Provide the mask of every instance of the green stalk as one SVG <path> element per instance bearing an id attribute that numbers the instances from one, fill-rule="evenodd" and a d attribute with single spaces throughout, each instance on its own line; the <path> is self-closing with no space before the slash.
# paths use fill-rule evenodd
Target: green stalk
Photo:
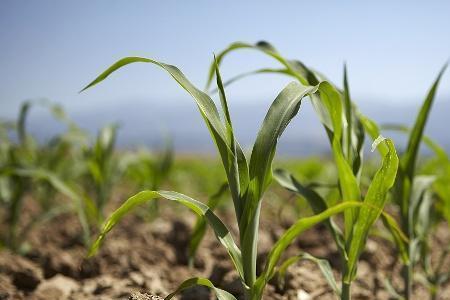
<path id="1" fill-rule="evenodd" d="M 21 210 L 23 205 L 23 194 L 24 186 L 23 181 L 19 178 L 13 176 L 12 178 L 18 182 L 18 184 L 14 193 L 13 199 L 12 203 L 10 207 L 9 223 L 8 238 L 8 245 L 14 252 L 18 250 L 18 228 L 20 217 Z"/>
<path id="2" fill-rule="evenodd" d="M 431 300 L 437 300 L 438 298 L 438 284 L 434 284 L 434 283 L 429 287 L 429 291 L 431 296 Z"/>
<path id="3" fill-rule="evenodd" d="M 351 298 L 351 283 L 346 283 L 344 280 L 342 283 L 342 289 L 341 300 L 350 300 Z"/>
<path id="4" fill-rule="evenodd" d="M 259 201 L 259 203 L 255 213 L 252 218 L 252 219 L 246 230 L 241 232 L 243 233 L 240 236 L 240 242 L 242 246 L 241 250 L 245 284 L 249 287 L 253 286 L 256 280 L 257 247 L 258 235 L 260 212 L 261 206 Z M 250 296 L 250 298 L 245 299 L 253 299 L 254 296 Z M 250 236 L 250 239 L 245 237 Z"/>
<path id="5" fill-rule="evenodd" d="M 412 280 L 413 270 L 412 263 L 410 263 L 405 265 L 404 265 L 402 269 L 402 274 L 404 285 L 403 295 L 405 300 L 407 300 L 411 299 L 412 293 Z"/>

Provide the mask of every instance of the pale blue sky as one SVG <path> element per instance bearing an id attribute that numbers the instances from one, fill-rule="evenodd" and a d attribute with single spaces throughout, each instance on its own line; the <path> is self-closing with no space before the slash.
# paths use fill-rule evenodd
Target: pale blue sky
<path id="1" fill-rule="evenodd" d="M 360 101 L 393 102 L 420 101 L 440 68 L 450 56 L 450 1 L 374 1 L 365 4 L 360 1 L 114 1 L 13 1 L 1 0 L 0 5 L 0 87 L 1 117 L 15 112 L 19 102 L 26 98 L 46 97 L 64 104 L 69 112 L 96 109 L 102 104 L 136 99 L 169 103 L 185 96 L 165 74 L 150 65 L 130 66 L 100 86 L 81 95 L 76 94 L 81 87 L 116 60 L 124 56 L 135 55 L 149 56 L 179 66 L 192 81 L 203 88 L 207 67 L 214 53 L 235 41 L 255 42 L 262 39 L 272 42 L 286 57 L 296 58 L 321 71 L 335 82 L 341 82 L 343 61 L 347 61 L 352 92 Z M 244 81 L 229 89 L 230 101 L 252 101 L 274 97 L 288 80 L 269 76 L 261 76 Z M 235 74 L 262 66 L 275 66 L 272 61 L 254 52 L 244 51 L 230 56 L 223 66 L 223 77 L 227 78 Z M 450 94 L 450 77 L 447 73 L 440 88 L 441 99 Z"/>

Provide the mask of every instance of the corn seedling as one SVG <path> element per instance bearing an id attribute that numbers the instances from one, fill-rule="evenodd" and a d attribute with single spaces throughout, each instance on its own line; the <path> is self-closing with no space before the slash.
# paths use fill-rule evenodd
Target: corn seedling
<path id="1" fill-rule="evenodd" d="M 448 182 L 450 182 L 450 161 L 448 156 L 444 149 L 426 135 L 422 135 L 421 140 L 432 152 L 435 156 L 424 164 L 420 168 L 416 167 L 415 173 L 411 190 L 410 203 L 410 225 L 413 226 L 411 230 L 413 234 L 410 238 L 409 263 L 413 269 L 412 272 L 415 280 L 416 278 L 429 289 L 431 299 L 437 299 L 440 285 L 441 285 L 450 279 L 450 271 L 445 268 L 444 263 L 450 251 L 450 245 L 444 246 L 434 266 L 431 261 L 432 254 L 431 252 L 430 237 L 433 236 L 434 230 L 442 219 L 446 220 L 449 225 L 449 218 L 450 196 Z M 400 132 L 411 135 L 413 129 L 400 125 L 390 125 L 381 126 L 383 130 L 391 130 Z M 416 272 L 418 264 L 422 267 L 423 273 Z"/>
<path id="2" fill-rule="evenodd" d="M 46 221 L 64 212 L 72 211 L 74 204 L 84 225 L 85 225 L 82 209 L 82 200 L 78 195 L 64 180 L 71 168 L 73 162 L 65 156 L 73 148 L 69 140 L 75 136 L 72 125 L 66 117 L 60 107 L 53 105 L 46 101 L 26 102 L 21 106 L 19 117 L 15 126 L 3 127 L 0 160 L 0 203 L 5 207 L 8 232 L 2 239 L 5 246 L 15 251 L 20 251 L 28 233 L 36 224 Z M 57 119 L 69 125 L 70 129 L 64 134 L 53 139 L 46 146 L 42 147 L 26 132 L 26 122 L 28 111 L 33 104 L 39 104 L 49 108 Z M 33 217 L 25 224 L 20 224 L 22 209 L 25 197 L 28 193 L 33 195 L 41 207 L 41 213 Z M 68 205 L 53 203 L 57 191 L 68 196 L 75 202 Z M 83 225 L 85 242 L 89 242 L 87 238 L 88 234 L 87 227 Z M 15 132 L 18 139 L 17 143 L 9 138 Z M 40 184 L 32 184 L 36 182 Z"/>
<path id="3" fill-rule="evenodd" d="M 227 250 L 241 280 L 247 300 L 261 300 L 266 285 L 273 276 L 284 250 L 305 230 L 335 214 L 363 206 L 356 198 L 350 197 L 344 202 L 313 216 L 298 220 L 279 238 L 268 255 L 261 275 L 256 273 L 258 232 L 262 198 L 272 179 L 272 163 L 279 138 L 294 116 L 298 113 L 302 98 L 309 96 L 327 94 L 335 95 L 332 85 L 325 81 L 313 84 L 293 82 L 287 85 L 278 95 L 270 107 L 259 131 L 248 161 L 235 137 L 224 89 L 217 64 L 214 68 L 219 93 L 223 119 L 220 116 L 219 111 L 214 102 L 208 95 L 197 88 L 188 80 L 178 68 L 148 58 L 128 57 L 118 61 L 88 85 L 85 89 L 92 87 L 106 78 L 113 72 L 126 65 L 137 62 L 154 64 L 168 72 L 194 99 L 216 145 L 225 170 L 239 230 L 240 247 L 236 244 L 232 235 L 224 224 L 206 204 L 179 193 L 166 191 L 143 191 L 128 199 L 107 219 L 99 236 L 92 246 L 89 255 L 95 254 L 108 232 L 129 212 L 138 205 L 156 198 L 162 198 L 183 204 L 199 215 L 203 216 L 214 231 L 219 241 Z M 371 193 L 379 200 L 378 194 L 384 194 L 390 183 L 389 177 L 396 171 L 395 150 L 391 142 L 387 140 L 383 141 L 390 150 L 384 159 L 383 168 L 378 175 Z M 194 285 L 203 285 L 211 288 L 219 299 L 236 299 L 233 295 L 212 285 L 209 280 L 202 278 L 192 278 L 183 282 L 175 292 L 165 298 L 170 299 L 178 293 Z M 364 206 L 361 210 L 362 218 L 375 219 L 381 210 Z M 365 228 L 365 221 L 364 224 L 357 224 L 358 231 Z M 359 244 L 354 244 L 352 250 L 359 250 Z M 332 106 L 332 98 L 325 102 Z"/>
<path id="4" fill-rule="evenodd" d="M 87 182 L 93 186 L 87 187 L 88 190 L 92 189 L 94 202 L 90 206 L 92 211 L 91 213 L 96 221 L 97 225 L 101 223 L 103 219 L 104 208 L 110 196 L 110 192 L 114 182 L 115 178 L 117 166 L 116 160 L 113 156 L 117 132 L 117 125 L 111 125 L 101 128 L 92 147 L 85 149 L 85 159 L 87 166 L 87 173 L 88 175 Z"/>
<path id="5" fill-rule="evenodd" d="M 173 160 L 174 156 L 172 142 L 167 139 L 165 149 L 156 155 L 152 155 L 147 149 L 141 149 L 137 152 L 130 153 L 126 155 L 121 159 L 119 168 L 121 173 L 136 185 L 137 190 L 145 189 L 158 190 L 168 177 L 173 164 Z M 150 218 L 152 219 L 158 215 L 159 210 L 158 201 L 154 201 L 150 202 Z"/>
<path id="6" fill-rule="evenodd" d="M 326 80 L 323 75 L 307 67 L 301 61 L 285 59 L 272 45 L 266 42 L 260 42 L 255 45 L 237 42 L 231 45 L 217 56 L 219 64 L 227 54 L 240 49 L 252 49 L 263 53 L 274 59 L 283 66 L 279 69 L 265 68 L 239 75 L 226 82 L 229 84 L 250 75 L 265 73 L 274 74 L 283 74 L 294 78 L 306 86 L 319 85 L 318 92 L 310 95 L 311 101 L 325 129 L 329 139 L 338 174 L 338 184 L 343 202 L 354 201 L 366 204 L 363 208 L 345 210 L 344 215 L 344 228 L 343 233 L 331 219 L 326 221 L 340 252 L 345 267 L 342 271 L 342 288 L 334 291 L 344 299 L 351 299 L 351 283 L 356 276 L 358 258 L 363 250 L 370 229 L 382 212 L 387 199 L 387 192 L 393 185 L 396 176 L 398 164 L 398 158 L 392 141 L 378 136 L 374 137 L 373 148 L 382 148 L 382 164 L 373 179 L 364 198 L 359 183 L 361 175 L 364 134 L 364 129 L 355 107 L 350 98 L 346 70 L 344 74 L 344 91 L 340 90 Z M 278 182 L 288 189 L 293 191 L 305 197 L 315 213 L 320 213 L 328 208 L 326 201 L 315 191 L 302 185 L 291 175 L 285 171 L 278 171 L 276 177 Z M 206 90 L 209 90 L 214 74 L 214 62 L 209 72 Z M 401 235 L 392 218 L 389 218 L 388 224 L 394 227 L 397 236 Z M 334 282 L 328 281 L 332 287 L 336 287 Z"/>
<path id="7" fill-rule="evenodd" d="M 398 175 L 395 182 L 395 188 L 393 191 L 393 198 L 400 211 L 400 219 L 402 228 L 408 237 L 407 252 L 407 260 L 403 259 L 404 265 L 402 275 L 404 283 L 404 289 L 402 295 L 405 299 L 412 299 L 412 287 L 413 283 L 414 269 L 421 255 L 420 250 L 427 230 L 426 229 L 429 225 L 429 217 L 432 201 L 429 190 L 435 179 L 429 176 L 417 176 L 417 169 L 416 164 L 420 146 L 428 117 L 432 107 L 439 82 L 447 66 L 444 66 L 437 77 L 427 95 L 417 116 L 413 127 L 409 132 L 409 136 L 406 149 L 401 158 Z M 373 137 L 379 134 L 380 130 L 374 122 L 366 120 L 366 125 L 367 131 Z M 442 150 L 438 150 L 438 155 L 442 156 L 445 152 Z"/>

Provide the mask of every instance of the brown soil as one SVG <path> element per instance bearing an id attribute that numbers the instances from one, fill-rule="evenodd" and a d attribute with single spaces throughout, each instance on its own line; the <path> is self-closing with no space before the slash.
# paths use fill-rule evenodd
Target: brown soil
<path id="1" fill-rule="evenodd" d="M 175 213 L 169 209 L 161 213 L 162 217 L 150 223 L 136 216 L 129 216 L 112 231 L 98 255 L 88 260 L 84 258 L 86 251 L 80 242 L 78 221 L 74 216 L 61 216 L 35 230 L 30 236 L 31 250 L 24 256 L 13 254 L 7 251 L 0 252 L 0 299 L 63 299 L 161 299 L 150 295 L 165 296 L 185 279 L 195 276 L 207 277 L 216 285 L 241 298 L 242 292 L 237 276 L 226 253 L 210 231 L 202 244 L 193 269 L 187 267 L 186 247 L 195 217 L 188 213 Z M 402 287 L 399 277 L 400 267 L 392 247 L 381 239 L 370 239 L 359 264 L 358 277 L 352 289 L 353 299 L 390 299 L 390 295 L 386 290 L 384 281 L 389 280 L 398 288 Z M 280 288 L 275 281 L 267 286 L 264 298 L 277 300 L 336 299 L 316 265 L 305 261 L 293 266 L 289 269 L 284 288 Z M 294 255 L 300 251 L 306 251 L 314 255 L 328 259 L 335 270 L 339 270 L 339 261 L 335 246 L 325 228 L 320 226 L 304 233 L 289 249 L 288 255 Z M 259 243 L 261 265 L 265 256 L 276 239 L 293 220 L 280 222 L 275 217 L 267 216 L 262 222 Z M 178 298 L 185 300 L 214 299 L 207 289 L 199 287 L 187 291 Z M 437 245 L 450 242 L 450 235 L 445 224 L 438 233 Z M 422 286 L 416 285 L 414 299 L 429 299 L 426 291 Z M 450 286 L 448 282 L 442 289 L 438 299 L 450 299 Z M 338 279 L 338 272 L 334 272 Z"/>

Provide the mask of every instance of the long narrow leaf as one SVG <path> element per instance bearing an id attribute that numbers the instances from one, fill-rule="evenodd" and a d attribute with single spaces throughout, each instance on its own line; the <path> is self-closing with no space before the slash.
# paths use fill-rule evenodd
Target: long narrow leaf
<path id="1" fill-rule="evenodd" d="M 362 202 L 347 201 L 331 207 L 319 214 L 313 216 L 300 219 L 284 232 L 272 248 L 268 255 L 264 270 L 258 278 L 254 286 L 255 293 L 262 293 L 265 285 L 272 277 L 283 252 L 301 233 L 319 223 L 324 221 L 330 217 L 346 210 L 363 206 Z"/>
<path id="2" fill-rule="evenodd" d="M 368 189 L 364 202 L 366 205 L 360 209 L 355 223 L 350 242 L 348 253 L 348 269 L 343 280 L 349 284 L 356 274 L 357 262 L 365 244 L 369 230 L 375 221 L 377 220 L 383 209 L 387 199 L 387 193 L 394 183 L 396 177 L 399 161 L 395 148 L 391 140 L 387 139 L 381 143 L 385 143 L 389 150 L 387 154 L 383 158 L 382 165 L 375 175 Z"/>
<path id="3" fill-rule="evenodd" d="M 335 279 L 333 273 L 330 263 L 325 259 L 321 259 L 314 256 L 308 253 L 304 252 L 299 254 L 284 261 L 280 266 L 278 270 L 278 280 L 280 285 L 283 286 L 284 284 L 284 280 L 287 269 L 292 265 L 296 263 L 301 260 L 308 260 L 313 262 L 318 265 L 321 272 L 329 285 L 335 293 L 336 295 L 340 295 L 341 291 L 337 284 Z"/>
<path id="4" fill-rule="evenodd" d="M 232 44 L 217 55 L 216 62 L 220 65 L 225 56 L 229 54 L 234 51 L 242 49 L 250 49 L 259 51 L 273 58 L 282 64 L 292 76 L 296 78 L 299 82 L 305 85 L 315 85 L 319 83 L 315 74 L 305 67 L 302 63 L 298 61 L 288 60 L 281 56 L 277 50 L 272 45 L 265 41 L 261 41 L 253 45 L 246 43 L 241 42 L 237 42 Z M 206 89 L 208 91 L 214 76 L 214 72 L 215 67 L 213 62 L 210 68 L 207 80 Z"/>
<path id="5" fill-rule="evenodd" d="M 83 208 L 83 200 L 82 196 L 78 194 L 75 190 L 62 180 L 56 175 L 49 171 L 42 169 L 23 169 L 15 168 L 8 171 L 18 176 L 28 177 L 40 180 L 44 180 L 50 183 L 55 189 L 75 202 L 76 209 L 83 232 L 83 241 L 87 246 L 90 241 L 89 225 L 88 224 L 87 217 Z"/>
<path id="6" fill-rule="evenodd" d="M 162 198 L 180 203 L 190 209 L 199 216 L 203 216 L 214 231 L 217 238 L 220 242 L 227 250 L 236 268 L 242 277 L 243 271 L 241 261 L 241 254 L 239 249 L 235 243 L 231 234 L 227 228 L 217 216 L 213 213 L 209 207 L 201 202 L 179 193 L 170 191 L 143 191 L 127 199 L 119 208 L 114 211 L 106 221 L 98 237 L 89 250 L 88 256 L 91 256 L 95 254 L 101 245 L 105 237 L 122 218 L 132 210 L 138 206 L 144 203 L 157 198 Z"/>
<path id="7" fill-rule="evenodd" d="M 342 105 L 339 93 L 332 85 L 327 82 L 322 82 L 319 88 L 320 98 L 329 113 L 333 128 L 332 137 L 332 149 L 338 172 L 339 178 L 339 183 L 342 194 L 343 201 L 356 201 L 360 200 L 360 192 L 356 176 L 355 176 L 351 167 L 345 159 L 343 150 L 341 144 L 343 126 L 342 117 Z M 344 212 L 345 229 L 344 233 L 346 241 L 350 235 L 353 225 L 356 219 L 354 210 L 348 210 Z"/>
<path id="8" fill-rule="evenodd" d="M 414 170 L 420 143 L 430 111 L 434 101 L 436 92 L 441 78 L 447 67 L 447 63 L 441 70 L 438 75 L 429 92 L 422 106 L 415 122 L 409 138 L 407 149 L 403 160 L 402 165 L 407 175 L 412 178 Z"/>
<path id="9" fill-rule="evenodd" d="M 246 174 L 246 170 L 247 166 L 245 158 L 238 144 L 234 145 L 235 141 L 230 136 L 231 123 L 227 121 L 228 126 L 224 125 L 221 121 L 219 113 L 213 100 L 205 93 L 196 88 L 184 75 L 179 69 L 174 66 L 157 61 L 152 59 L 139 57 L 127 57 L 118 61 L 101 74 L 82 90 L 83 91 L 101 82 L 114 72 L 119 69 L 129 64 L 138 62 L 155 64 L 169 73 L 178 84 L 190 94 L 195 101 L 216 145 L 221 158 L 230 184 L 230 188 L 234 190 L 241 185 L 236 182 L 244 181 L 248 178 Z M 237 215 L 241 215 L 242 211 L 240 200 L 235 191 L 232 195 Z M 225 96 L 222 90 L 221 96 L 223 108 L 227 110 L 223 113 L 229 117 Z M 217 65 L 214 64 L 212 71 L 218 73 Z M 236 170 L 237 169 L 241 178 L 237 177 Z M 221 83 L 220 77 L 217 83 Z M 233 150 L 236 146 L 236 151 Z M 236 162 L 238 165 L 236 169 Z"/>
<path id="10" fill-rule="evenodd" d="M 169 300 L 171 299 L 176 295 L 185 290 L 195 286 L 204 286 L 209 288 L 214 291 L 215 295 L 216 295 L 218 300 L 236 300 L 236 298 L 231 294 L 225 291 L 214 286 L 211 281 L 205 278 L 194 277 L 196 278 L 191 278 L 186 280 L 182 283 L 179 286 L 175 291 L 164 298 L 165 300 Z"/>
<path id="11" fill-rule="evenodd" d="M 312 189 L 303 185 L 291 174 L 285 170 L 277 169 L 274 176 L 277 182 L 283 187 L 288 190 L 298 194 L 305 198 L 315 214 L 321 213 L 326 210 L 328 206 L 325 200 L 316 192 Z M 330 217 L 325 222 L 333 237 L 340 251 L 345 255 L 345 243 L 340 229 Z"/>
<path id="12" fill-rule="evenodd" d="M 278 140 L 281 135 L 292 119 L 298 112 L 301 101 L 307 95 L 316 91 L 316 87 L 306 87 L 293 81 L 284 88 L 273 102 L 266 115 L 253 147 L 249 165 L 250 184 L 246 195 L 243 213 L 239 221 L 239 226 L 241 233 L 241 243 L 243 254 L 243 264 L 250 264 L 243 268 L 251 273 L 246 275 L 246 282 L 250 285 L 256 278 L 256 254 L 260 208 L 262 195 L 267 188 L 272 179 L 272 163 L 275 153 Z"/>
<path id="13" fill-rule="evenodd" d="M 396 181 L 396 198 L 399 200 L 404 226 L 408 234 L 412 235 L 412 228 L 407 223 L 409 218 L 408 216 L 411 187 L 415 173 L 415 167 L 418 154 L 419 148 L 428 118 L 430 112 L 433 104 L 438 86 L 441 78 L 446 69 L 447 65 L 444 65 L 430 89 L 418 114 L 410 134 L 406 151 L 401 160 L 401 164 L 398 177 Z"/>
<path id="14" fill-rule="evenodd" d="M 198 216 L 192 232 L 189 244 L 188 251 L 189 265 L 193 266 L 192 265 L 198 248 L 206 233 L 207 225 L 205 218 L 201 216 Z M 210 197 L 209 198 L 207 204 L 210 209 L 213 210 L 218 206 L 223 195 L 228 189 L 228 184 L 224 183 L 219 189 L 219 190 Z"/>
<path id="15" fill-rule="evenodd" d="M 235 138 L 230 114 L 224 88 L 221 77 L 218 65 L 216 63 L 216 80 L 223 112 L 225 120 L 224 119 L 224 124 L 228 140 L 229 147 L 232 153 L 228 153 L 228 162 L 225 166 L 228 164 L 228 170 L 226 170 L 229 186 L 232 196 L 234 202 L 237 219 L 239 220 L 242 214 L 243 208 L 243 204 L 241 200 L 242 189 L 246 189 L 248 184 L 248 163 L 238 143 Z"/>

